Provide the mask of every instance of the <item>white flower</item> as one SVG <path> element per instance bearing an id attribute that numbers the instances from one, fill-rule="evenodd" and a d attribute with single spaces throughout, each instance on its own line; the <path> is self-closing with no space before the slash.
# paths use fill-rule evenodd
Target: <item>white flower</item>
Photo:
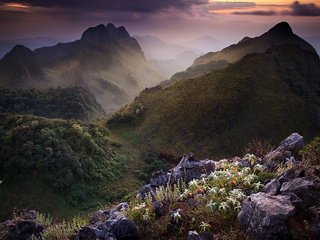
<path id="1" fill-rule="evenodd" d="M 219 210 L 226 211 L 231 208 L 230 207 L 226 202 L 221 202 L 219 206 Z"/>

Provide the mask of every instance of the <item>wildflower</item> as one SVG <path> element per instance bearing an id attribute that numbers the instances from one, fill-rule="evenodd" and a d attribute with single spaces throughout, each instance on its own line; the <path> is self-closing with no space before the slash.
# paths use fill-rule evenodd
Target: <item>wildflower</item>
<path id="1" fill-rule="evenodd" d="M 202 222 L 199 227 L 200 227 L 201 231 L 205 232 L 210 230 L 212 228 L 210 224 L 208 223 L 206 223 L 202 221 Z"/>
<path id="2" fill-rule="evenodd" d="M 225 202 L 221 202 L 219 206 L 219 210 L 221 210 L 225 212 L 229 209 L 230 209 L 230 206 Z"/>

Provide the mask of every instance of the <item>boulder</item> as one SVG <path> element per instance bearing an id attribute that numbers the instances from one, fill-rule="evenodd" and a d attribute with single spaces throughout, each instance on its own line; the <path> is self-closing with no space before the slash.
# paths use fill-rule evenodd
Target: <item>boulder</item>
<path id="1" fill-rule="evenodd" d="M 41 234 L 45 228 L 44 226 L 36 221 L 30 220 L 18 220 L 18 221 L 9 225 L 8 230 L 6 237 L 6 240 L 29 240 L 34 239 L 33 237 L 40 239 L 41 239 Z"/>
<path id="2" fill-rule="evenodd" d="M 297 160 L 292 156 L 292 152 L 296 153 L 301 149 L 304 147 L 304 140 L 302 136 L 297 133 L 293 133 L 288 137 L 280 143 L 280 144 L 276 149 L 269 153 L 264 157 L 265 167 L 270 171 L 271 171 L 277 168 L 280 164 L 284 164 L 288 163 L 295 164 L 297 163 Z"/>
<path id="3" fill-rule="evenodd" d="M 205 159 L 207 160 L 196 160 L 193 154 L 191 153 L 183 156 L 181 160 L 177 166 L 167 172 L 160 171 L 153 174 L 150 180 L 150 184 L 143 186 L 139 191 L 136 197 L 137 198 L 141 197 L 143 199 L 145 198 L 146 194 L 151 193 L 154 198 L 154 191 L 156 187 L 165 186 L 168 184 L 173 184 L 177 182 L 182 179 L 187 182 L 188 182 L 194 179 L 199 179 L 202 174 L 209 174 L 214 171 L 215 171 L 216 161 Z"/>
<path id="4" fill-rule="evenodd" d="M 121 203 L 113 209 L 109 211 L 108 210 L 104 211 L 98 211 L 93 217 L 90 222 L 90 225 L 83 227 L 78 231 L 76 240 L 122 240 L 129 239 L 136 240 L 140 239 L 137 228 L 132 222 L 127 219 L 121 211 L 122 209 L 126 209 L 128 207 L 127 203 Z"/>
<path id="5" fill-rule="evenodd" d="M 292 204 L 289 196 L 273 196 L 266 193 L 261 192 L 252 195 L 247 198 L 243 203 L 238 218 L 240 223 L 246 230 L 251 236 L 253 240 L 263 239 L 268 240 L 285 239 L 289 238 L 288 234 L 287 223 L 288 219 L 295 214 L 295 208 Z"/>
<path id="6" fill-rule="evenodd" d="M 313 206 L 316 206 L 320 204 L 320 187 L 319 183 L 315 183 L 312 181 L 307 180 L 304 178 L 294 178 L 293 180 L 286 182 L 283 183 L 281 187 L 280 191 L 282 195 L 293 194 L 300 200 L 295 202 L 296 207 L 298 207 L 300 211 L 304 211 Z"/>
<path id="7" fill-rule="evenodd" d="M 276 195 L 279 191 L 281 186 L 280 182 L 276 179 L 274 179 L 272 180 L 264 186 L 264 187 L 261 191 L 265 193 L 267 193 L 271 195 Z"/>
<path id="8" fill-rule="evenodd" d="M 30 210 L 21 215 L 20 217 L 12 220 L 9 220 L 5 222 L 0 224 L 1 228 L 5 233 L 5 239 L 8 240 L 21 240 L 42 239 L 41 235 L 45 228 L 45 226 L 37 220 L 37 215 L 36 211 L 32 210 Z"/>

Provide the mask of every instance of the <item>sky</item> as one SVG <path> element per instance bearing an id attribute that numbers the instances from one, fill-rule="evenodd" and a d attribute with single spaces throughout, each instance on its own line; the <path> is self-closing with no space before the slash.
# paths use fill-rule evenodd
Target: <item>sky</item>
<path id="1" fill-rule="evenodd" d="M 295 2 L 288 0 L 235 0 L 231 1 L 195 0 L 15 0 L 0 0 L 0 39 L 6 39 L 32 37 L 53 37 L 67 41 L 80 38 L 83 31 L 88 27 L 111 22 L 119 26 L 123 24 L 132 35 L 154 35 L 168 41 L 177 42 L 191 39 L 205 35 L 210 35 L 228 44 L 239 41 L 245 36 L 253 36 L 260 35 L 278 22 L 287 21 L 292 27 L 295 33 L 303 37 L 320 38 L 320 0 L 302 0 Z"/>

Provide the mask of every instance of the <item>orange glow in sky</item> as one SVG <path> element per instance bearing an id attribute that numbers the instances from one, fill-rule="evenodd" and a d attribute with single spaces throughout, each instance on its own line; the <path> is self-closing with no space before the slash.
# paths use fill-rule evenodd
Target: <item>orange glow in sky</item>
<path id="1" fill-rule="evenodd" d="M 25 4 L 19 3 L 9 3 L 5 4 L 6 7 L 15 8 L 25 8 L 23 9 L 29 8 L 29 6 Z"/>
<path id="2" fill-rule="evenodd" d="M 209 2 L 253 2 L 257 4 L 268 4 L 285 5 L 289 5 L 293 3 L 295 1 L 293 0 L 230 0 L 223 0 L 219 1 L 213 0 L 209 0 Z M 303 4 L 309 3 L 313 3 L 318 5 L 320 4 L 320 0 L 299 0 L 300 3 L 305 3 Z"/>

